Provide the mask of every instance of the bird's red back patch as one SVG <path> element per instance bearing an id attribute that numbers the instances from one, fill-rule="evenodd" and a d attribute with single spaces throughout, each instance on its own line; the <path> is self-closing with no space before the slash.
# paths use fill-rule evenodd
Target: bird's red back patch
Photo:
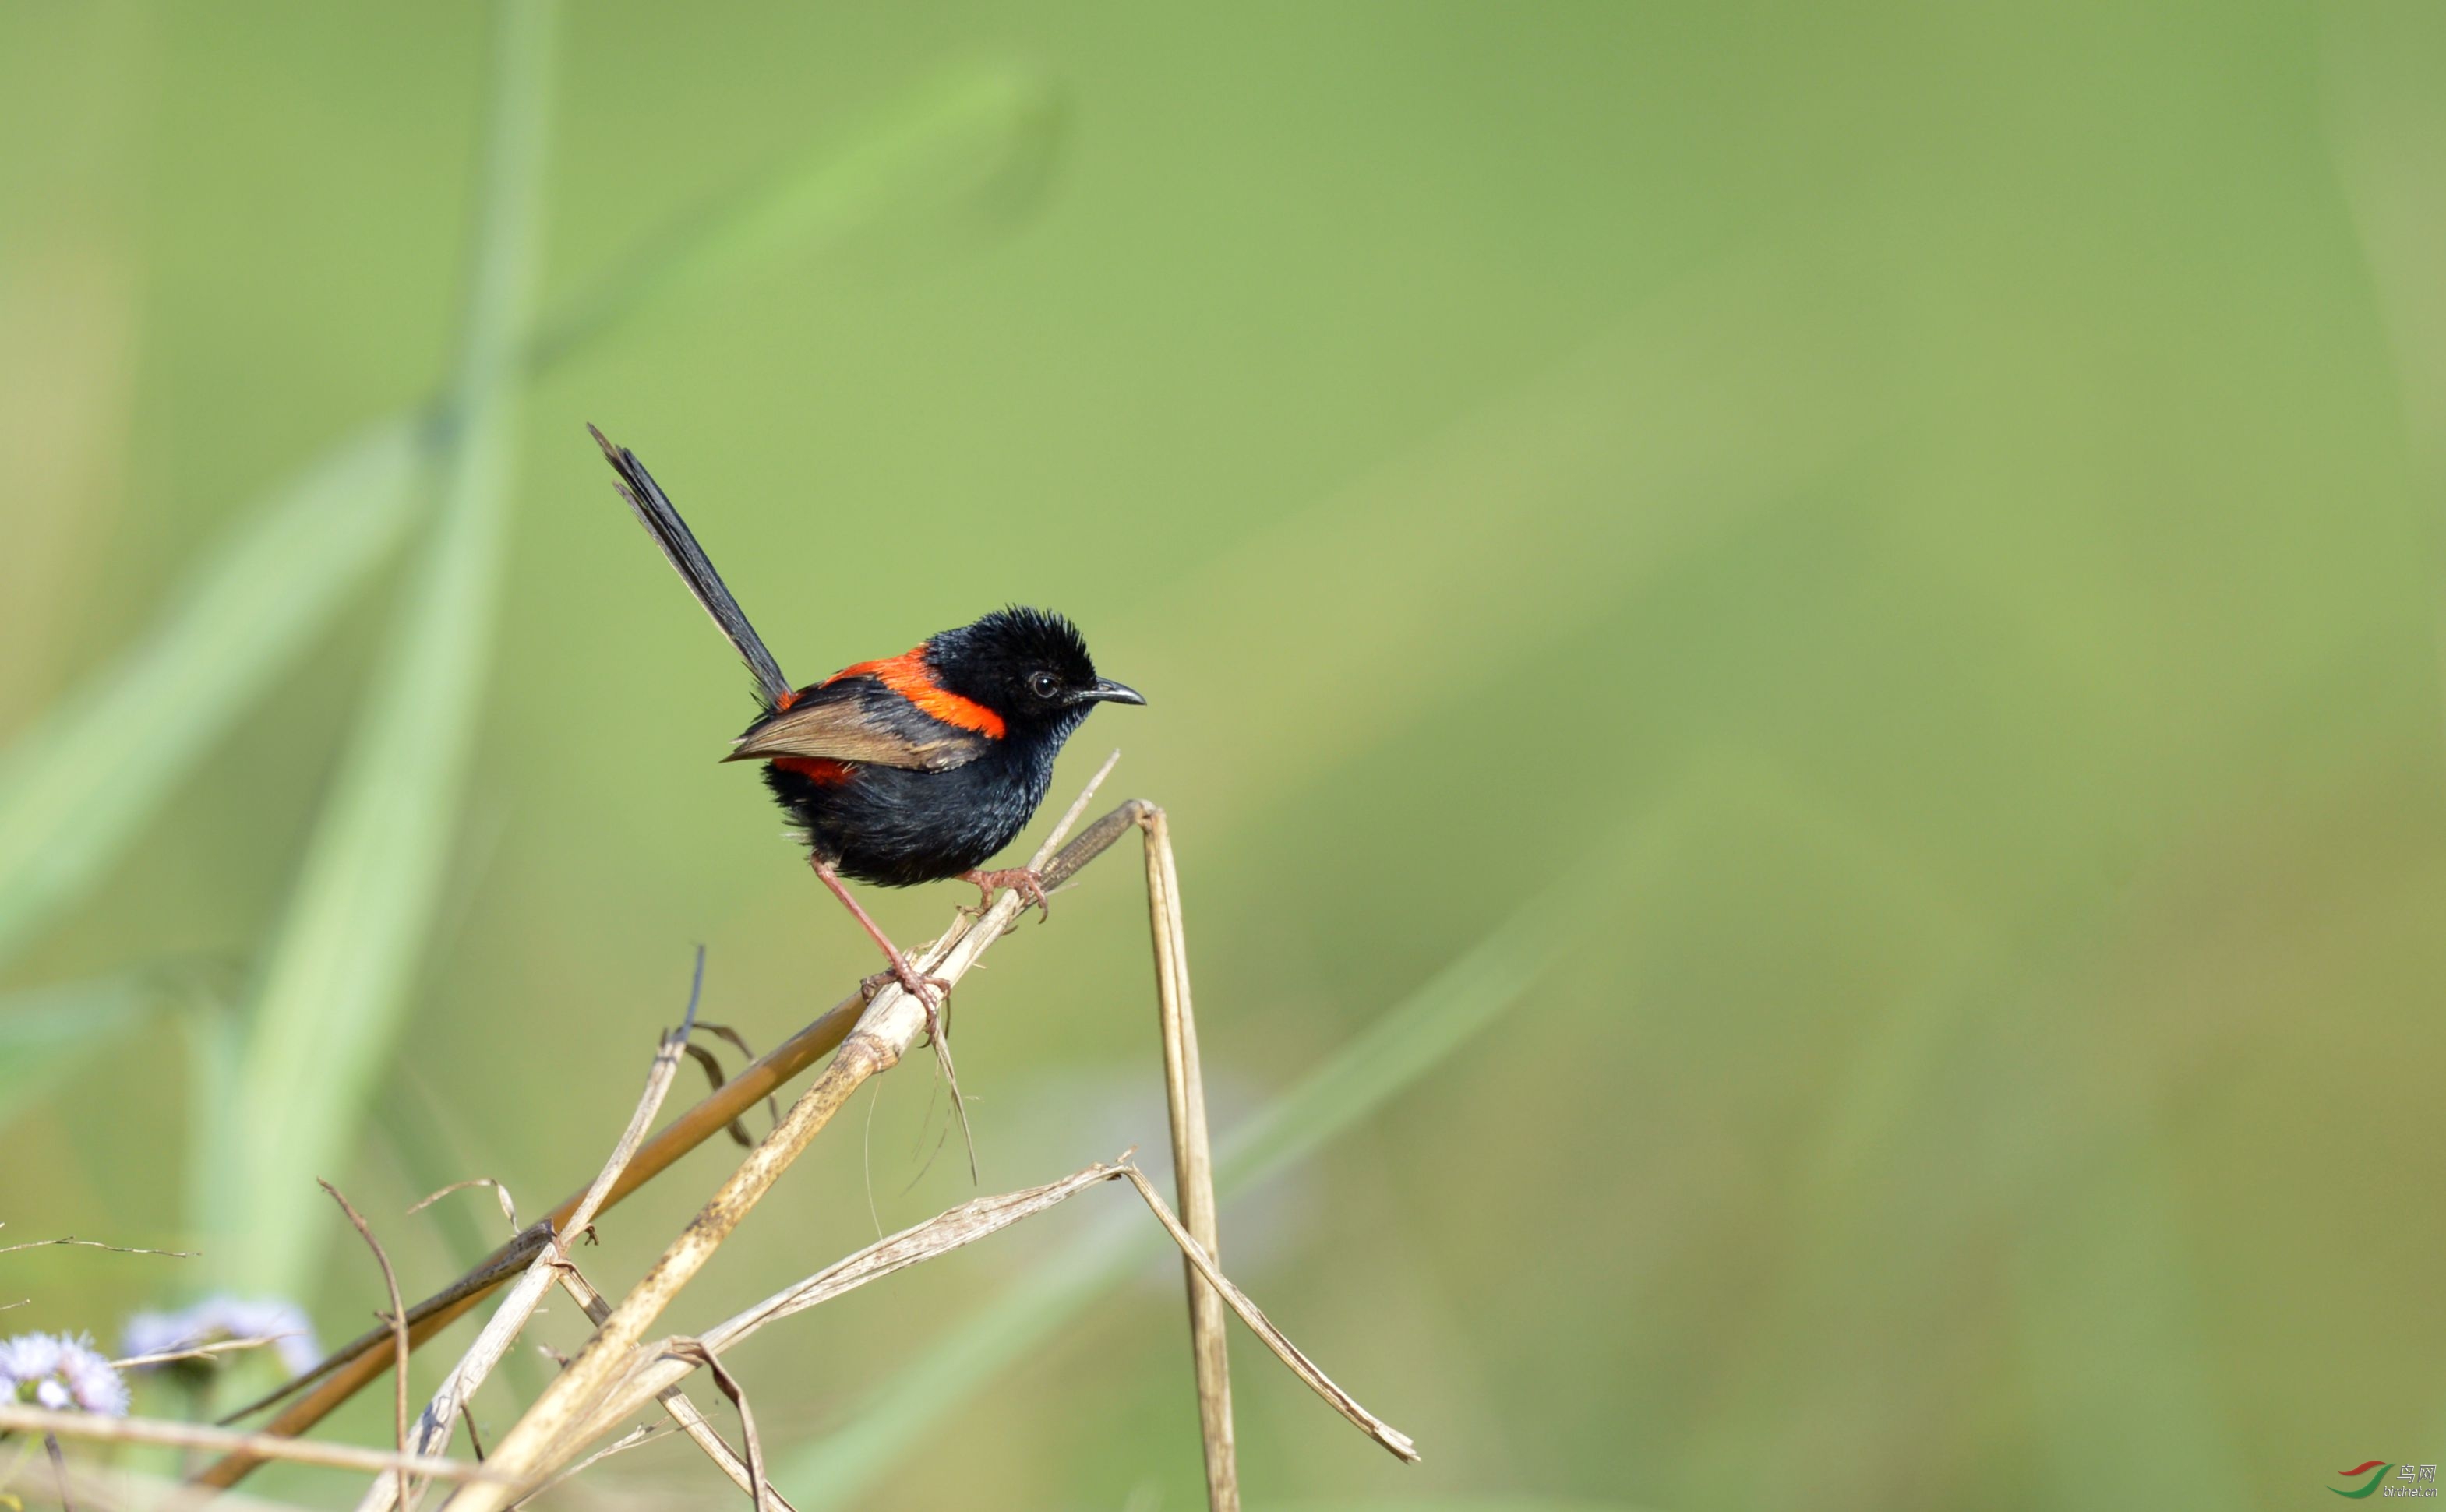
<path id="1" fill-rule="evenodd" d="M 996 739 L 1004 737 L 1007 728 L 1003 718 L 988 707 L 939 686 L 925 663 L 925 644 L 895 657 L 858 663 L 840 670 L 825 681 L 824 686 L 853 677 L 870 677 L 935 719 Z"/>

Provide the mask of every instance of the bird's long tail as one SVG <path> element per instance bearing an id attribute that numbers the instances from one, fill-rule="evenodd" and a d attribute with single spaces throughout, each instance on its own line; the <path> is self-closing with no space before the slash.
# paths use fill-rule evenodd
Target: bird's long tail
<path id="1" fill-rule="evenodd" d="M 757 680 L 768 706 L 787 707 L 793 688 L 674 507 L 632 452 L 612 442 L 590 423 L 589 430 L 618 475 L 620 492 L 637 517 L 657 540 L 668 559 L 724 634 L 731 641 Z"/>

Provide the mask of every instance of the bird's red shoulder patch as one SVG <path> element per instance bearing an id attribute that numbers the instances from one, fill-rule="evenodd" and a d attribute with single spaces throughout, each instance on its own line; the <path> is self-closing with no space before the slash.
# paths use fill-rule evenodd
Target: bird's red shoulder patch
<path id="1" fill-rule="evenodd" d="M 908 700 L 924 713 L 946 723 L 997 739 L 1006 736 L 1006 720 L 988 707 L 939 686 L 924 661 L 926 646 L 922 644 L 896 657 L 858 663 L 842 669 L 825 681 L 824 686 L 852 677 L 868 677 Z"/>

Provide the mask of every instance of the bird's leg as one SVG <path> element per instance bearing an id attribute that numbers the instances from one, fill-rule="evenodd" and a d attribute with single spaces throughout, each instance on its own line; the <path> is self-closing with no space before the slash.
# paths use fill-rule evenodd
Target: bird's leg
<path id="1" fill-rule="evenodd" d="M 961 1127 L 973 1180 L 977 1177 L 974 1146 L 946 1034 L 950 981 L 939 977 L 921 977 L 844 887 L 833 866 L 819 854 L 810 853 L 810 868 L 854 916 L 887 957 L 892 970 L 861 982 L 862 994 L 870 1003 L 882 980 L 894 980 L 922 1006 L 928 1036 L 949 1087 L 951 1106 Z"/>
<path id="2" fill-rule="evenodd" d="M 970 868 L 954 879 L 979 887 L 981 895 L 978 912 L 981 916 L 995 890 L 1007 887 L 1018 891 L 1028 905 L 1040 909 L 1040 923 L 1049 918 L 1049 904 L 1041 873 L 1025 867 L 988 870 Z"/>
<path id="3" fill-rule="evenodd" d="M 929 1037 L 939 1037 L 941 1003 L 947 999 L 951 983 L 942 978 L 921 977 L 847 889 L 831 864 L 818 855 L 811 855 L 808 863 L 820 881 L 833 892 L 883 952 L 891 967 L 889 973 L 866 980 L 867 997 L 882 979 L 895 981 L 924 1007 Z"/>

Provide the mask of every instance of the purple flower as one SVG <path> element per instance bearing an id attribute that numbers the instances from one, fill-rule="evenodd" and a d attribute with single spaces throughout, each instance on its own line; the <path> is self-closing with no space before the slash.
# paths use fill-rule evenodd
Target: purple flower
<path id="1" fill-rule="evenodd" d="M 273 1351 L 291 1375 L 301 1373 L 319 1361 L 320 1353 L 310 1322 L 296 1305 L 277 1298 L 246 1298 L 218 1294 L 178 1313 L 145 1312 L 130 1316 L 122 1335 L 122 1351 L 127 1357 L 169 1353 L 233 1339 L 271 1337 Z M 174 1363 L 183 1368 L 214 1369 L 216 1356 Z"/>
<path id="2" fill-rule="evenodd" d="M 111 1416 L 126 1416 L 129 1405 L 128 1389 L 109 1361 L 93 1349 L 87 1335 L 28 1334 L 0 1341 L 0 1398 L 31 1404 L 57 1410 L 81 1410 Z"/>

